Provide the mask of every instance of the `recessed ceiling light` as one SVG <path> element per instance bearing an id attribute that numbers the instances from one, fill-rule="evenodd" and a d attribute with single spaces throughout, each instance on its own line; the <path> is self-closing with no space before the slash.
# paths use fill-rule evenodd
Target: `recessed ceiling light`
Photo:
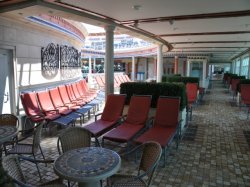
<path id="1" fill-rule="evenodd" d="M 140 10 L 142 6 L 140 5 L 134 5 L 131 7 L 135 10 Z"/>

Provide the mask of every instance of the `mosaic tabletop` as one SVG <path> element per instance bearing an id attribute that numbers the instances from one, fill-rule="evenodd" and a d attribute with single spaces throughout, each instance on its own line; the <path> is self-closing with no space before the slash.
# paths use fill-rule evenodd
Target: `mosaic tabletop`
<path id="1" fill-rule="evenodd" d="M 97 147 L 88 147 L 84 148 L 76 149 L 68 151 L 58 157 L 54 164 L 54 169 L 57 174 L 62 177 L 66 179 L 71 180 L 78 182 L 85 182 L 104 179 L 113 174 L 117 172 L 121 164 L 121 160 L 119 155 L 115 152 L 111 150 L 103 148 Z"/>
<path id="2" fill-rule="evenodd" d="M 13 126 L 0 126 L 0 143 L 3 143 L 13 137 L 17 134 L 17 128 Z"/>

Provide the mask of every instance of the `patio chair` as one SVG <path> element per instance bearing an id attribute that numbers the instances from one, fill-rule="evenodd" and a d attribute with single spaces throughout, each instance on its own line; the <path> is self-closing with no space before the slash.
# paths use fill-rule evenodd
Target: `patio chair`
<path id="1" fill-rule="evenodd" d="M 105 84 L 99 75 L 95 76 L 95 79 L 100 89 L 104 89 L 105 85 Z"/>
<path id="2" fill-rule="evenodd" d="M 30 187 L 35 185 L 28 184 L 25 176 L 22 170 L 20 162 L 20 159 L 22 159 L 26 160 L 26 159 L 17 155 L 9 155 L 5 157 L 4 157 L 2 161 L 2 166 L 5 172 L 7 172 L 7 174 L 12 180 L 16 185 L 23 187 Z M 55 179 L 53 180 L 48 182 L 41 185 L 38 186 L 51 187 L 65 187 L 67 186 L 63 184 L 61 179 Z M 27 159 L 27 162 L 28 161 L 32 161 L 31 159 Z"/>
<path id="3" fill-rule="evenodd" d="M 121 120 L 122 115 L 126 97 L 126 95 L 118 94 L 109 94 L 107 98 L 103 112 L 95 116 L 95 122 L 91 123 L 90 124 L 85 126 L 84 128 L 90 131 L 95 138 L 96 140 L 96 144 L 99 144 L 98 137 L 99 137 L 108 131 L 116 126 Z M 101 116 L 100 120 L 96 118 L 99 116 Z"/>
<path id="4" fill-rule="evenodd" d="M 134 140 L 135 143 L 140 144 L 144 143 L 148 141 L 154 141 L 158 142 L 161 146 L 163 150 L 164 155 L 164 165 L 165 167 L 166 157 L 166 149 L 172 142 L 175 136 L 176 138 L 176 148 L 178 148 L 178 146 L 181 134 L 179 115 L 180 109 L 180 98 L 178 97 L 168 97 L 162 96 L 158 98 L 156 112 L 155 117 L 153 121 L 152 127 L 140 136 Z"/>
<path id="5" fill-rule="evenodd" d="M 186 86 L 187 100 L 188 104 L 187 102 L 187 122 L 190 118 L 190 122 L 192 119 L 192 113 L 193 107 L 196 103 L 197 101 L 197 97 L 198 87 L 197 83 L 187 83 Z M 190 114 L 189 116 L 188 114 L 189 112 Z"/>
<path id="6" fill-rule="evenodd" d="M 135 177 L 134 175 L 116 174 L 112 176 L 107 179 L 107 183 L 109 187 L 149 187 L 151 183 L 154 176 L 155 171 L 158 165 L 162 152 L 161 145 L 158 143 L 153 141 L 149 141 L 144 143 L 137 147 L 134 151 L 138 150 L 138 149 L 142 148 L 142 152 L 139 166 L 138 171 L 138 173 Z"/>
<path id="7" fill-rule="evenodd" d="M 143 131 L 146 127 L 146 123 L 148 118 L 148 114 L 150 109 L 151 101 L 151 96 L 135 95 L 133 97 L 132 95 L 130 102 L 127 116 L 124 122 L 120 123 L 122 124 L 120 125 L 108 132 L 104 135 L 102 140 L 102 144 L 104 147 L 104 140 L 107 140 L 115 142 L 123 143 L 127 143 L 127 150 L 129 150 L 129 147 L 132 140 L 139 134 L 143 132 Z"/>
<path id="8" fill-rule="evenodd" d="M 240 101 L 240 107 L 242 106 L 246 106 L 248 109 L 247 119 L 249 117 L 250 109 L 250 84 L 240 84 L 240 92 L 241 96 Z"/>
<path id="9" fill-rule="evenodd" d="M 17 117 L 15 115 L 11 114 L 0 114 L 0 126 L 5 126 L 5 125 L 9 126 L 13 126 L 17 128 L 18 130 L 19 125 L 19 121 Z M 2 156 L 2 145 L 0 145 L 0 159 Z M 3 145 L 4 143 L 6 147 L 9 143 L 8 141 L 3 143 Z M 17 140 L 17 136 L 13 138 L 12 141 Z"/>
<path id="10" fill-rule="evenodd" d="M 88 131 L 88 130 L 81 127 L 70 127 L 66 129 L 60 134 L 59 135 L 57 143 L 57 146 L 59 154 L 61 154 L 69 150 L 85 147 L 90 147 L 91 143 L 91 132 Z"/>
<path id="11" fill-rule="evenodd" d="M 45 160 L 45 158 L 42 150 L 40 145 L 42 128 L 45 123 L 45 121 L 34 128 L 33 137 L 32 143 L 23 143 L 19 141 L 15 142 L 17 141 L 12 142 L 14 143 L 13 147 L 9 148 L 4 147 L 5 153 L 5 155 L 13 154 L 24 155 L 29 155 L 33 156 L 34 160 L 34 162 L 36 165 L 39 175 L 40 179 L 42 178 L 41 175 L 38 165 L 38 164 L 36 161 L 36 156 L 39 149 L 43 159 Z"/>

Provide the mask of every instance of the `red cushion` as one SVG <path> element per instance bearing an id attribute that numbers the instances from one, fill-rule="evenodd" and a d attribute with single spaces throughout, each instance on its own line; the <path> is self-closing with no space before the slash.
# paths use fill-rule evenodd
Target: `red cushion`
<path id="1" fill-rule="evenodd" d="M 123 123 L 123 124 L 114 129 L 110 131 L 105 135 L 104 136 L 105 139 L 107 139 L 119 142 L 126 142 L 128 141 L 142 129 L 144 128 L 144 125 L 136 125 L 127 123 Z"/>
<path id="2" fill-rule="evenodd" d="M 115 125 L 116 121 L 111 121 L 97 120 L 97 121 L 83 127 L 86 129 L 90 131 L 94 136 L 98 136 L 98 135 L 102 134 L 111 128 Z"/>
<path id="3" fill-rule="evenodd" d="M 169 128 L 164 127 L 156 126 L 158 127 L 153 127 L 140 136 L 134 141 L 137 143 L 143 143 L 147 141 L 155 141 L 159 143 L 162 147 L 166 146 L 175 134 L 176 130 L 176 128 L 167 127 Z"/>
<path id="4" fill-rule="evenodd" d="M 122 115 L 123 110 L 125 102 L 126 95 L 119 95 L 111 94 L 109 95 L 108 95 L 106 103 L 102 114 L 101 119 L 105 121 L 117 121 Z"/>

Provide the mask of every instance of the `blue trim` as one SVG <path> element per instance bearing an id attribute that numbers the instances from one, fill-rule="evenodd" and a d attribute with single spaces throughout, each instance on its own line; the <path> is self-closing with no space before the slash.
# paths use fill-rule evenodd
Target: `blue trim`
<path id="1" fill-rule="evenodd" d="M 86 39 L 81 39 L 81 37 L 80 37 L 76 34 L 64 28 L 52 23 L 47 21 L 35 16 L 30 16 L 26 18 L 34 22 L 50 27 L 65 33 L 71 35 L 72 35 L 78 39 L 82 42 L 86 41 L 84 40 Z"/>

